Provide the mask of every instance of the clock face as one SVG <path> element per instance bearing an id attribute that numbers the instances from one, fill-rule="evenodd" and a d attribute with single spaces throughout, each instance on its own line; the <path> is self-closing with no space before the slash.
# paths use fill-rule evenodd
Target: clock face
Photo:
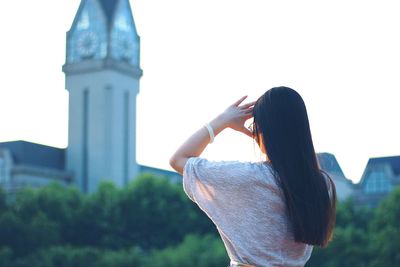
<path id="1" fill-rule="evenodd" d="M 97 34 L 95 32 L 91 31 L 84 31 L 78 36 L 77 43 L 77 50 L 80 56 L 84 58 L 92 57 L 96 51 L 99 46 L 99 38 Z"/>
<path id="2" fill-rule="evenodd" d="M 135 52 L 135 45 L 133 41 L 128 38 L 123 38 L 120 42 L 121 55 L 123 59 L 128 60 L 130 60 L 133 56 Z"/>
<path id="3" fill-rule="evenodd" d="M 130 62 L 133 58 L 135 54 L 137 49 L 137 44 L 134 39 L 133 39 L 129 33 L 117 32 L 116 32 L 114 36 L 114 40 L 112 43 L 112 48 L 114 52 L 113 53 L 116 57 L 118 59 Z"/>

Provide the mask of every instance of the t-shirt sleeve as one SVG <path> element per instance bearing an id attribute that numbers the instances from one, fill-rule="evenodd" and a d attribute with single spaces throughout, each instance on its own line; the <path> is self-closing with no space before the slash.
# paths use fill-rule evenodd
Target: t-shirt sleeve
<path id="1" fill-rule="evenodd" d="M 183 170 L 183 188 L 188 197 L 194 202 L 211 217 L 218 216 L 222 209 L 229 209 L 229 200 L 238 193 L 238 191 L 244 189 L 244 180 L 243 167 L 239 162 L 231 161 L 222 161 L 218 162 L 214 161 L 210 161 L 203 158 L 195 157 L 191 157 L 186 163 Z"/>

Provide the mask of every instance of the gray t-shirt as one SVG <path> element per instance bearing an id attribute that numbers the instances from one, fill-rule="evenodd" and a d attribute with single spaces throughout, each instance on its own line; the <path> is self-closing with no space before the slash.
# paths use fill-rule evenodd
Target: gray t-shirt
<path id="1" fill-rule="evenodd" d="M 183 171 L 183 188 L 188 197 L 200 207 L 215 224 L 225 246 L 230 259 L 241 263 L 250 264 L 258 267 L 283 266 L 304 266 L 311 255 L 313 246 L 302 243 L 295 242 L 292 230 L 286 212 L 284 197 L 282 192 L 276 183 L 272 174 L 272 168 L 269 164 L 261 162 L 254 163 L 250 162 L 226 161 L 214 162 L 201 158 L 193 157 L 188 159 Z"/>

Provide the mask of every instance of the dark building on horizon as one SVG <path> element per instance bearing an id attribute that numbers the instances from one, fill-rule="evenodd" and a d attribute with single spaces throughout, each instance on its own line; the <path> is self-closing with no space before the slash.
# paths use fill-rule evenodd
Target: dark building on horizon
<path id="1" fill-rule="evenodd" d="M 380 202 L 384 198 L 392 191 L 393 191 L 395 187 L 400 186 L 400 156 L 391 156 L 389 157 L 384 157 L 370 158 L 359 183 L 355 187 L 353 200 L 358 205 L 366 205 L 370 207 L 376 207 Z"/>
<path id="2" fill-rule="evenodd" d="M 66 170 L 65 163 L 65 157 L 66 149 L 52 147 L 25 141 L 13 141 L 9 142 L 0 142 L 0 185 L 7 193 L 13 193 L 20 189 L 28 186 L 35 188 L 47 185 L 52 182 L 58 182 L 63 185 L 67 186 L 72 185 L 77 186 L 73 179 L 75 179 L 73 171 Z M 138 164 L 139 168 L 139 174 L 149 173 L 161 177 L 168 177 L 171 181 L 176 182 L 181 181 L 181 177 L 178 173 L 171 171 Z"/>
<path id="3" fill-rule="evenodd" d="M 320 168 L 327 172 L 331 177 L 334 181 L 336 189 L 337 194 L 337 198 L 341 201 L 345 200 L 353 195 L 354 185 L 350 179 L 346 178 L 336 158 L 333 154 L 329 153 L 318 153 L 317 158 L 320 165 Z"/>
<path id="4" fill-rule="evenodd" d="M 27 186 L 34 187 L 40 187 L 48 184 L 52 182 L 58 182 L 64 185 L 77 185 L 74 181 L 74 173 L 65 168 L 65 157 L 66 149 L 52 147 L 25 141 L 0 142 L 0 186 L 9 193 L 13 193 L 17 190 Z M 361 206 L 366 205 L 370 207 L 376 207 L 382 199 L 386 197 L 396 186 L 400 186 L 400 156 L 373 158 L 369 160 L 361 179 L 358 184 L 353 184 L 344 174 L 334 155 L 329 153 L 318 153 L 317 158 L 321 168 L 329 174 L 334 180 L 337 192 L 338 200 L 342 201 L 352 197 L 356 205 Z M 182 176 L 175 172 L 157 168 L 138 164 L 139 168 L 139 174 L 148 173 L 158 176 L 165 177 L 176 183 L 181 183 Z"/>

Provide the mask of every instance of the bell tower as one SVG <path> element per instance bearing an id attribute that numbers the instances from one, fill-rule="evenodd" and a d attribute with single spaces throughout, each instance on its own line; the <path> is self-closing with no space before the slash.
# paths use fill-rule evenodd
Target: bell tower
<path id="1" fill-rule="evenodd" d="M 121 187 L 138 174 L 139 167 L 136 161 L 136 97 L 139 92 L 139 82 L 142 72 L 140 65 L 140 39 L 137 33 L 129 2 L 129 0 L 82 0 L 70 30 L 67 33 L 66 63 L 63 67 L 66 79 L 66 87 L 69 93 L 69 126 L 68 145 L 66 159 L 67 170 L 73 171 L 75 184 L 85 192 L 94 192 L 102 180 L 108 180 Z"/>

